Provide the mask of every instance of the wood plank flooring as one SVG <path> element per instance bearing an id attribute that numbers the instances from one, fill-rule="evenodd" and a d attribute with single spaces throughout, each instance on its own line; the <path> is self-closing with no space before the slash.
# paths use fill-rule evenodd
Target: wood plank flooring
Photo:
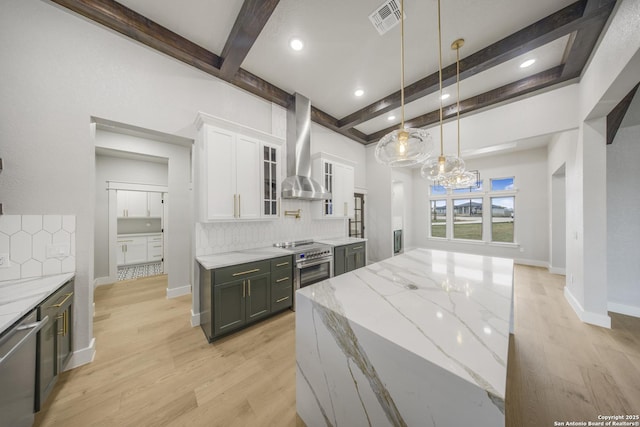
<path id="1" fill-rule="evenodd" d="M 62 374 L 45 407 L 36 416 L 36 426 L 301 426 L 295 411 L 295 372 L 294 313 L 288 311 L 239 333 L 210 345 L 199 328 L 190 327 L 191 296 L 166 300 L 166 276 L 157 276 L 98 287 L 95 293 L 94 333 L 96 338 L 96 356 L 94 362 Z M 508 372 L 506 416 L 508 427 L 552 427 L 555 421 L 596 421 L 598 414 L 640 414 L 640 319 L 612 314 L 612 330 L 581 324 L 563 297 L 564 276 L 552 275 L 540 268 L 517 266 L 515 274 L 516 292 L 516 334 L 511 341 Z"/>

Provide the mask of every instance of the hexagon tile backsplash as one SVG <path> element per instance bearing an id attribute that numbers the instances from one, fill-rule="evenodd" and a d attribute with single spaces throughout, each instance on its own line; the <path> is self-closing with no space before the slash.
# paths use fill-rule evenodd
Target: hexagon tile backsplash
<path id="1" fill-rule="evenodd" d="M 347 235 L 347 219 L 311 219 L 311 209 L 321 209 L 320 205 L 315 202 L 295 200 L 283 200 L 281 210 L 291 210 L 302 209 L 302 217 L 298 219 L 291 217 L 281 217 L 274 220 L 247 222 L 195 223 L 196 256 L 208 255 L 226 252 L 266 247 L 278 242 L 299 240 L 343 237 Z"/>
<path id="2" fill-rule="evenodd" d="M 9 266 L 0 266 L 0 281 L 44 276 L 75 271 L 75 235 L 76 217 L 72 215 L 0 215 L 0 256 L 9 254 Z"/>

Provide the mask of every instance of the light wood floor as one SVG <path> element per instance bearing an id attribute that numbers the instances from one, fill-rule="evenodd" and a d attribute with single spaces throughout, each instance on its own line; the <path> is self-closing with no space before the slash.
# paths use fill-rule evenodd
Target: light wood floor
<path id="1" fill-rule="evenodd" d="M 95 362 L 62 374 L 47 404 L 37 416 L 35 426 L 301 426 L 295 412 L 295 376 L 294 313 L 286 312 L 212 345 L 208 344 L 200 328 L 190 328 L 190 296 L 166 300 L 166 277 L 159 276 L 100 287 L 95 292 L 96 314 L 94 321 L 96 355 Z M 565 301 L 562 292 L 564 277 L 552 275 L 539 268 L 516 266 L 516 334 L 510 349 L 507 390 L 507 427 L 552 427 L 554 421 L 595 421 L 598 414 L 640 414 L 640 319 L 612 314 L 612 331 L 581 323 Z"/>

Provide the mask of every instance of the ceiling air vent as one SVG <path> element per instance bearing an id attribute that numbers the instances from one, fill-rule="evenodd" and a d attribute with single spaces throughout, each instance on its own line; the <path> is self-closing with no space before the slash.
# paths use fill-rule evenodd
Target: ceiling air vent
<path id="1" fill-rule="evenodd" d="M 400 11 L 399 0 L 388 0 L 376 9 L 369 17 L 370 20 L 380 35 L 384 34 L 397 25 L 400 21 Z"/>

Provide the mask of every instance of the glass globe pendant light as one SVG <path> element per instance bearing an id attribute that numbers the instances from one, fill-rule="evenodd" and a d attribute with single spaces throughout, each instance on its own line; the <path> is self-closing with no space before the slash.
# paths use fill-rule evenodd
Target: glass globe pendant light
<path id="1" fill-rule="evenodd" d="M 429 133 L 425 129 L 405 128 L 404 117 L 404 5 L 404 0 L 400 0 L 401 47 L 401 119 L 400 128 L 389 133 L 380 139 L 375 150 L 375 157 L 378 162 L 393 167 L 407 167 L 416 165 L 425 161 L 429 156 L 433 150 L 433 142 Z"/>
<path id="2" fill-rule="evenodd" d="M 443 124 L 442 82 L 442 57 L 441 24 L 440 0 L 438 0 L 438 9 L 437 13 L 438 19 L 439 71 L 440 108 L 439 110 L 440 118 L 440 156 L 428 159 L 421 168 L 421 175 L 426 178 L 432 181 L 441 183 L 446 183 L 451 175 L 464 172 L 465 168 L 464 162 L 459 156 L 444 156 Z"/>

